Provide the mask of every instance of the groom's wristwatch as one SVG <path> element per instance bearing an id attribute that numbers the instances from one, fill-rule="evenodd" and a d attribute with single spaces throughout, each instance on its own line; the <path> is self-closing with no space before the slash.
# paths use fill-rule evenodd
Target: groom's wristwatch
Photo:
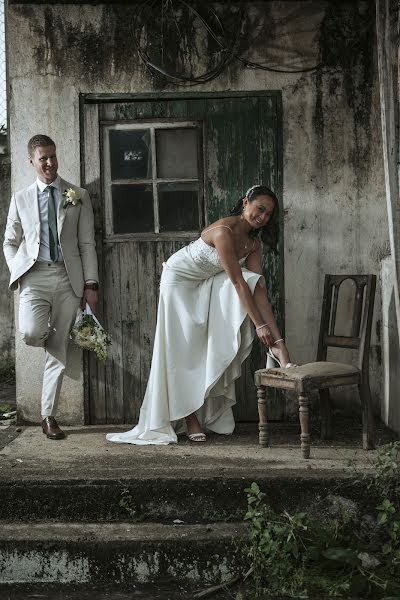
<path id="1" fill-rule="evenodd" d="M 92 282 L 90 283 L 85 283 L 84 285 L 84 289 L 90 289 L 96 291 L 97 291 L 99 287 L 98 282 Z"/>

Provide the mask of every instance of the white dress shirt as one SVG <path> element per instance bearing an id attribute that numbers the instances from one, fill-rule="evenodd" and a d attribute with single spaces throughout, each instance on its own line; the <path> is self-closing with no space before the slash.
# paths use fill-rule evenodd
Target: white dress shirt
<path id="1" fill-rule="evenodd" d="M 49 194 L 48 185 L 51 185 L 54 189 L 53 195 L 54 195 L 57 213 L 58 213 L 60 203 L 62 199 L 60 185 L 60 177 L 58 176 L 51 184 L 47 184 L 38 179 L 36 180 L 38 191 L 38 198 L 40 221 L 41 226 L 39 254 L 37 260 L 43 262 L 52 262 L 50 254 L 48 218 L 48 198 Z M 63 262 L 62 252 L 59 244 L 58 246 L 59 256 L 58 262 Z"/>

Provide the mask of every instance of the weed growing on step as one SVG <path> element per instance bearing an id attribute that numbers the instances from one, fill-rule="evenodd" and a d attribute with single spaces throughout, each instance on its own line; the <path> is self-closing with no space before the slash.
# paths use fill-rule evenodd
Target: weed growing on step
<path id="1" fill-rule="evenodd" d="M 133 521 L 138 521 L 138 511 L 134 501 L 128 488 L 124 488 L 121 493 L 121 497 L 119 502 L 119 506 L 125 510 L 129 516 Z"/>
<path id="2" fill-rule="evenodd" d="M 323 500 L 331 509 L 322 518 L 301 511 L 292 515 L 287 512 L 277 513 L 263 501 L 264 495 L 255 482 L 246 490 L 248 505 L 245 519 L 249 524 L 249 542 L 246 550 L 248 559 L 253 569 L 253 598 L 266 598 L 279 595 L 308 596 L 352 597 L 377 599 L 400 594 L 400 442 L 395 442 L 379 448 L 374 466 L 376 475 L 364 479 L 365 490 L 372 492 L 370 497 L 379 497 L 379 503 L 372 508 L 373 515 L 363 515 L 355 503 L 339 496 Z"/>
<path id="3" fill-rule="evenodd" d="M 380 447 L 377 452 L 377 457 L 374 465 L 375 467 L 374 474 L 368 486 L 370 490 L 395 503 L 400 504 L 400 440 Z"/>
<path id="4" fill-rule="evenodd" d="M 238 508 L 238 511 L 232 512 L 221 510 L 204 510 L 201 515 L 201 519 L 209 523 L 220 522 L 236 522 L 240 520 L 242 516 L 242 510 Z"/>

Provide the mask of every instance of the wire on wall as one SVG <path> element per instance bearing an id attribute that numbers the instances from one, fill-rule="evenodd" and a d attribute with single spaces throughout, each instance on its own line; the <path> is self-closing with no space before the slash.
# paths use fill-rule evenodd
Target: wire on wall
<path id="1" fill-rule="evenodd" d="M 238 61 L 248 68 L 258 69 L 277 73 L 296 74 L 312 72 L 322 67 L 322 62 L 307 68 L 295 69 L 284 69 L 263 64 L 243 58 L 243 47 L 244 35 L 242 31 L 242 27 L 244 20 L 243 10 L 240 6 L 234 15 L 234 23 L 230 23 L 229 32 L 226 24 L 211 7 L 197 8 L 197 3 L 186 0 L 147 0 L 138 7 L 133 24 L 135 46 L 138 54 L 150 73 L 168 82 L 180 85 L 196 85 L 216 79 L 231 63 Z M 218 49 L 214 54 L 219 56 L 214 60 L 215 65 L 199 75 L 188 75 L 171 71 L 165 64 L 164 24 L 168 21 L 174 24 L 179 41 L 183 42 L 183 35 L 180 29 L 177 15 L 184 10 L 203 27 Z M 158 50 L 158 60 L 150 56 L 150 51 L 154 49 L 155 44 L 149 41 L 150 33 L 154 27 L 155 19 L 153 14 L 158 14 L 161 18 L 161 32 L 159 42 L 161 46 Z M 192 53 L 196 53 L 193 46 Z"/>

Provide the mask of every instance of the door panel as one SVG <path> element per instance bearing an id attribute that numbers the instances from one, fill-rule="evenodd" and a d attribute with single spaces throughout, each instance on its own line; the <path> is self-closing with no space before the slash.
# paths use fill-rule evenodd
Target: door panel
<path id="1" fill-rule="evenodd" d="M 274 189 L 280 199 L 282 195 L 281 116 L 280 94 L 273 93 L 248 93 L 227 95 L 183 94 L 177 97 L 100 104 L 97 118 L 97 139 L 99 139 L 99 123 L 144 123 L 157 120 L 194 120 L 203 122 L 204 190 L 205 224 L 224 216 L 248 188 L 256 183 L 262 183 Z M 104 300 L 103 321 L 113 338 L 110 355 L 105 367 L 89 360 L 89 420 L 93 423 L 132 423 L 137 421 L 147 382 L 150 367 L 155 326 L 159 282 L 163 261 L 194 237 L 169 235 L 151 240 L 106 239 L 102 232 L 101 257 L 103 272 Z M 253 380 L 254 369 L 262 367 L 260 346 L 256 342 L 251 355 L 244 365 L 241 378 L 237 384 L 237 404 L 234 417 L 240 421 L 257 420 L 257 404 Z M 263 260 L 264 274 L 279 325 L 283 330 L 283 252 L 276 258 L 265 250 Z M 283 418 L 282 403 L 278 403 L 273 391 L 269 404 L 269 418 Z M 103 232 L 103 216 L 97 208 L 95 212 L 96 226 Z M 88 123 L 92 138 L 96 132 L 96 127 Z M 96 195 L 100 194 L 98 184 L 91 187 Z M 104 381 L 103 387 L 94 380 L 99 377 Z M 92 146 L 93 142 L 85 141 L 85 149 Z M 91 164 L 92 178 L 96 169 Z M 94 179 L 101 181 L 99 172 Z M 89 111 L 94 117 L 92 105 Z"/>

